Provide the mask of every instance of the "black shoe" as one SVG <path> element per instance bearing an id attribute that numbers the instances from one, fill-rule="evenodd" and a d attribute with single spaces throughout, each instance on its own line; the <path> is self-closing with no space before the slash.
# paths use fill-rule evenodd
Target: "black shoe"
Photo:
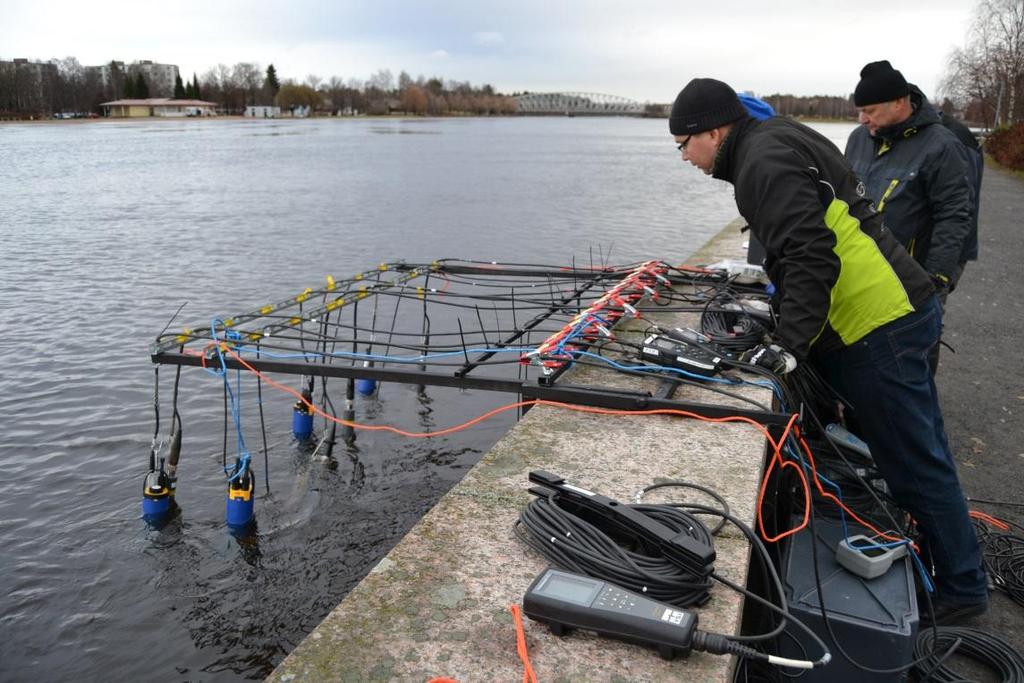
<path id="1" fill-rule="evenodd" d="M 987 610 L 988 602 L 984 601 L 976 603 L 956 603 L 934 597 L 931 602 L 932 614 L 927 613 L 928 607 L 927 602 L 919 596 L 918 605 L 920 616 L 920 625 L 925 628 L 934 625 L 942 626 L 959 623 L 968 619 L 984 614 Z"/>

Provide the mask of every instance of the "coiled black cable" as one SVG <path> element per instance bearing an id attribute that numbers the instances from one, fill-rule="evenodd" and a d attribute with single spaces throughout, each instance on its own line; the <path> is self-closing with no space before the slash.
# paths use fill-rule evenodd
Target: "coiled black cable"
<path id="1" fill-rule="evenodd" d="M 767 328 L 745 312 L 708 307 L 701 315 L 701 332 L 712 342 L 734 353 L 738 354 L 760 343 L 767 333 Z"/>
<path id="2" fill-rule="evenodd" d="M 975 629 L 963 627 L 940 627 L 923 629 L 919 634 L 914 649 L 914 658 L 923 660 L 913 669 L 919 681 L 929 680 L 941 683 L 951 683 L 964 680 L 962 675 L 946 666 L 947 652 L 959 640 L 956 653 L 979 662 L 999 674 L 1002 683 L 1024 683 L 1024 658 L 1008 643 L 997 636 Z"/>
<path id="3" fill-rule="evenodd" d="M 1024 537 L 1017 535 L 993 530 L 978 520 L 974 520 L 975 529 L 982 548 L 984 564 L 997 589 L 1002 590 L 1017 604 L 1024 606 Z M 1009 523 L 1018 528 L 1017 524 Z"/>
<path id="4" fill-rule="evenodd" d="M 559 496 L 553 494 L 532 500 L 523 510 L 514 528 L 516 535 L 557 567 L 607 581 L 662 602 L 682 607 L 704 604 L 709 598 L 711 566 L 703 575 L 695 574 L 672 563 L 662 555 L 647 555 L 640 549 L 624 548 L 602 530 L 559 506 Z M 692 514 L 669 506 L 640 504 L 629 506 L 677 532 L 684 533 L 701 543 L 712 545 L 711 535 L 705 525 Z"/>

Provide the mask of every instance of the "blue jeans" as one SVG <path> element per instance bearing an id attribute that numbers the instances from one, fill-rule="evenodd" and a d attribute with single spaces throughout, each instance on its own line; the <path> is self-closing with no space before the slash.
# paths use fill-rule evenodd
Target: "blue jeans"
<path id="1" fill-rule="evenodd" d="M 979 546 L 946 437 L 938 397 L 928 360 L 929 352 L 940 336 L 942 312 L 935 296 L 917 311 L 880 327 L 852 345 L 823 357 L 816 364 L 835 389 L 852 404 L 862 436 L 866 441 L 895 501 L 916 519 L 934 563 L 938 596 L 953 603 L 975 603 L 987 600 L 987 581 Z"/>

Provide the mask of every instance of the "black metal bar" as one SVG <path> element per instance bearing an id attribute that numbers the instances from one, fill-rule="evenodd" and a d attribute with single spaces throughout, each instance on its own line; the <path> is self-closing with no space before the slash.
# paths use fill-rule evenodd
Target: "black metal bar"
<path id="1" fill-rule="evenodd" d="M 417 385 L 443 386 L 521 394 L 524 399 L 536 399 L 619 410 L 673 409 L 714 418 L 734 416 L 746 417 L 765 425 L 785 425 L 789 419 L 788 415 L 738 407 L 663 399 L 644 393 L 561 384 L 551 387 L 518 380 L 489 377 L 458 377 L 454 375 L 386 368 L 359 367 L 275 360 L 255 360 L 245 360 L 249 366 L 261 372 L 289 374 L 363 378 Z M 154 363 L 200 367 L 203 360 L 197 356 L 178 353 L 164 353 L 151 356 Z M 224 362 L 229 369 L 246 369 L 236 358 L 225 358 Z"/>
<path id="2" fill-rule="evenodd" d="M 504 277 L 553 277 L 564 278 L 575 277 L 591 279 L 598 279 L 612 277 L 618 274 L 628 273 L 632 269 L 617 270 L 606 268 L 594 270 L 567 268 L 559 268 L 549 269 L 529 267 L 519 268 L 509 267 L 467 266 L 439 264 L 434 272 L 445 272 L 453 274 L 480 275 L 488 275 Z M 404 268 L 396 266 L 392 269 L 401 272 Z M 407 270 L 412 270 L 413 266 L 409 266 Z"/>
<path id="3" fill-rule="evenodd" d="M 662 399 L 650 395 L 631 392 L 618 392 L 563 384 L 552 387 L 523 383 L 522 394 L 524 400 L 537 399 L 619 410 L 643 410 L 666 409 L 679 410 L 707 417 L 717 418 L 735 416 L 749 418 L 763 425 L 784 425 L 788 423 L 790 416 L 783 414 L 729 406 Z"/>
<path id="4" fill-rule="evenodd" d="M 458 377 L 453 374 L 444 374 L 419 370 L 421 366 L 410 364 L 414 369 L 396 369 L 392 367 L 362 367 L 346 365 L 330 365 L 323 363 L 307 363 L 299 361 L 245 359 L 246 364 L 263 373 L 279 373 L 283 374 L 372 379 L 379 381 L 421 385 L 431 385 L 519 393 L 522 386 L 521 380 L 496 377 Z M 151 355 L 153 363 L 202 367 L 202 357 L 168 352 Z M 235 358 L 225 357 L 224 361 L 229 369 L 246 369 Z"/>

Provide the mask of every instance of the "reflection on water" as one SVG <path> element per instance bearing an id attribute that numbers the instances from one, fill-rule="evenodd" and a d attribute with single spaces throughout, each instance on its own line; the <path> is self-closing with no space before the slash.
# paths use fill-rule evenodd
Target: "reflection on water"
<path id="1" fill-rule="evenodd" d="M 298 444 L 290 436 L 291 397 L 265 392 L 269 470 L 255 449 L 257 527 L 244 537 L 233 537 L 223 525 L 226 484 L 222 473 L 223 401 L 217 380 L 194 368 L 183 370 L 179 407 L 185 432 L 179 475 L 180 514 L 159 531 L 140 521 L 140 496 L 153 428 L 153 373 L 147 345 L 184 303 L 174 326 L 240 312 L 320 285 L 327 274 L 347 275 L 386 260 L 425 261 L 443 257 L 552 263 L 683 259 L 734 216 L 731 189 L 681 163 L 663 120 L 530 118 L 402 121 L 105 121 L 75 125 L 0 125 L 0 312 L 1 408 L 4 436 L 0 459 L 0 620 L 0 679 L 232 680 L 264 677 L 436 500 L 498 439 L 513 418 L 508 412 L 464 432 L 424 441 L 366 432 L 347 446 L 340 437 L 329 459 Z M 416 431 L 449 426 L 508 402 L 507 396 L 384 384 L 373 397 L 356 397 L 357 416 Z"/>

